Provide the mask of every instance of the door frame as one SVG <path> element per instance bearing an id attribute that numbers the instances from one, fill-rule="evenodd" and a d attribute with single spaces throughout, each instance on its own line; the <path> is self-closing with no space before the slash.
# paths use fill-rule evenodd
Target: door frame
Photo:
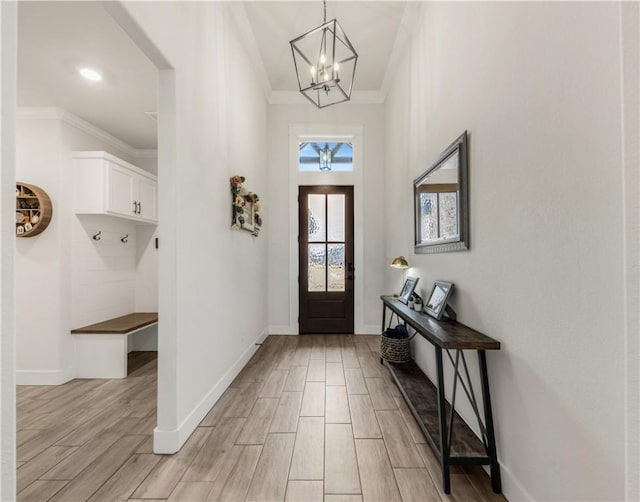
<path id="1" fill-rule="evenodd" d="M 324 301 L 329 300 L 329 294 L 333 299 L 338 295 L 343 295 L 346 315 L 343 319 L 345 324 L 350 326 L 350 330 L 334 331 L 335 327 L 327 327 L 337 320 L 324 318 L 313 321 L 307 318 L 307 329 L 304 334 L 334 333 L 339 334 L 351 334 L 355 332 L 355 315 L 354 306 L 355 292 L 354 285 L 348 282 L 355 280 L 355 274 L 350 270 L 349 265 L 355 265 L 354 250 L 354 198 L 354 185 L 300 185 L 299 189 L 298 204 L 298 214 L 309 214 L 309 203 L 302 194 L 303 190 L 306 196 L 313 194 L 343 194 L 345 203 L 344 208 L 344 242 L 345 246 L 344 261 L 344 291 L 329 291 L 328 286 L 329 282 L 328 277 L 329 256 L 327 248 L 325 267 L 327 289 L 322 292 L 314 292 L 298 287 L 299 297 L 298 303 L 301 320 L 298 324 L 299 330 L 305 313 L 305 302 Z M 298 252 L 299 262 L 307 263 L 307 266 L 299 266 L 298 274 L 299 284 L 304 285 L 308 288 L 309 275 L 308 270 L 308 246 L 316 241 L 308 241 L 308 224 L 299 218 L 299 227 Z M 329 245 L 329 231 L 328 198 L 325 198 L 325 244 Z M 317 323 L 326 323 L 320 331 Z M 313 329 L 308 325 L 314 322 L 317 324 Z M 308 302 L 306 308 L 308 316 Z"/>
<path id="2" fill-rule="evenodd" d="M 332 125 L 328 124 L 291 124 L 289 128 L 289 294 L 289 327 L 277 327 L 280 334 L 299 335 L 299 287 L 298 278 L 299 268 L 298 245 L 299 220 L 298 215 L 298 191 L 300 185 L 352 185 L 354 192 L 354 259 L 355 269 L 354 292 L 354 333 L 366 333 L 366 327 L 364 321 L 364 279 L 362 274 L 364 266 L 364 254 L 363 229 L 364 217 L 363 168 L 364 164 L 363 141 L 364 132 L 361 124 Z M 353 143 L 353 172 L 298 172 L 298 145 L 300 141 L 328 141 L 331 140 L 347 140 Z"/>

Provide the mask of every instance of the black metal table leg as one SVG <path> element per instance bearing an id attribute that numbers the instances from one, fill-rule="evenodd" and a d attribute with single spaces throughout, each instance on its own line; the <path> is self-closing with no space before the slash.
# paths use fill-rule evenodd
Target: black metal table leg
<path id="1" fill-rule="evenodd" d="M 437 346 L 435 348 L 437 372 L 437 387 L 438 407 L 439 425 L 440 445 L 441 451 L 440 451 L 442 470 L 442 476 L 443 490 L 445 494 L 450 494 L 449 452 L 447 430 L 446 406 L 443 367 L 442 348 Z"/>
<path id="2" fill-rule="evenodd" d="M 487 442 L 488 454 L 491 460 L 490 466 L 492 486 L 494 492 L 498 494 L 502 492 L 501 485 L 501 479 L 499 463 L 498 463 L 492 412 L 487 366 L 485 350 L 478 350 L 478 355 L 480 371 L 485 420 L 485 424 L 487 433 Z"/>

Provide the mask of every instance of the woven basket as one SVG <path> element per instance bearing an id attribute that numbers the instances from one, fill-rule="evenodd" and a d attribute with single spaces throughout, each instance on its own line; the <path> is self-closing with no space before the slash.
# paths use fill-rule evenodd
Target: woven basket
<path id="1" fill-rule="evenodd" d="M 410 361 L 410 338 L 399 339 L 393 338 L 389 338 L 383 334 L 381 335 L 380 352 L 380 356 L 387 361 L 395 363 L 404 363 Z"/>

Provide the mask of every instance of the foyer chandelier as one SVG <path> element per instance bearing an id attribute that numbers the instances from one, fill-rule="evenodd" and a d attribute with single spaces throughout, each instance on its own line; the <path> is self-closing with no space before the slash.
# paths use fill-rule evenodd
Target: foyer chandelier
<path id="1" fill-rule="evenodd" d="M 300 92 L 310 101 L 320 109 L 331 105 L 350 100 L 358 56 L 344 31 L 336 19 L 326 22 L 326 0 L 323 0 L 324 16 L 322 25 L 290 41 Z"/>

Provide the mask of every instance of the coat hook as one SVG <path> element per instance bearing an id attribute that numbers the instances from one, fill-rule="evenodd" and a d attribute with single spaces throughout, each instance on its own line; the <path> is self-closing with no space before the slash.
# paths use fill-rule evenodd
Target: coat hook
<path id="1" fill-rule="evenodd" d="M 125 236 L 121 238 L 121 242 L 123 243 L 127 243 L 128 241 L 128 234 L 126 235 Z"/>
<path id="2" fill-rule="evenodd" d="M 93 240 L 99 241 L 102 238 L 100 237 L 102 232 L 100 231 L 98 231 L 98 233 L 92 236 Z"/>

